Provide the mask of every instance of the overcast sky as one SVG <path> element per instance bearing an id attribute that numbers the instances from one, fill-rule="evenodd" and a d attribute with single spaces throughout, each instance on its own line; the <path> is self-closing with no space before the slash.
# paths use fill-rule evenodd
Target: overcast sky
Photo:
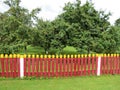
<path id="1" fill-rule="evenodd" d="M 43 19 L 52 20 L 59 14 L 62 13 L 62 9 L 64 6 L 64 4 L 70 1 L 71 2 L 75 2 L 75 0 L 21 0 L 21 6 L 22 6 L 30 10 L 34 9 L 35 8 L 40 7 L 42 10 L 39 15 L 39 17 L 42 17 Z M 112 16 L 110 18 L 110 22 L 113 24 L 115 20 L 119 18 L 120 16 L 120 11 L 119 13 L 120 7 L 120 0 L 90 0 L 93 2 L 96 9 L 99 10 L 101 9 L 106 11 L 107 12 L 111 12 L 112 14 Z M 3 5 L 2 2 L 3 1 L 5 0 L 0 0 L 0 12 L 2 12 L 6 10 L 7 8 L 7 6 Z M 81 0 L 83 4 L 87 1 L 85 0 Z"/>

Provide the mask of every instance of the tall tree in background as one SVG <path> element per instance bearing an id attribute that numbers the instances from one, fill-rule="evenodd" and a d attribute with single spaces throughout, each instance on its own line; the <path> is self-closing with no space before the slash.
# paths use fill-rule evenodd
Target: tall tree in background
<path id="1" fill-rule="evenodd" d="M 50 47 L 51 49 L 51 42 L 54 36 L 53 29 L 52 25 L 50 21 L 43 21 L 42 19 L 38 19 L 37 22 L 36 27 L 34 29 L 33 36 L 32 34 L 33 39 L 32 40 L 32 45 L 42 47 L 45 51 L 46 54 L 50 53 L 49 52 Z"/>
<path id="2" fill-rule="evenodd" d="M 120 18 L 118 18 L 115 22 L 115 26 L 116 26 L 120 27 Z"/>
<path id="3" fill-rule="evenodd" d="M 102 42 L 103 38 L 102 40 L 102 33 L 107 31 L 110 26 L 110 24 L 108 20 L 110 15 L 110 13 L 106 14 L 105 13 L 104 11 L 97 11 L 94 7 L 92 3 L 87 1 L 84 5 L 81 5 L 81 1 L 80 0 L 76 0 L 76 2 L 74 3 L 67 3 L 63 9 L 63 13 L 61 15 L 60 14 L 58 18 L 63 20 L 67 23 L 69 23 L 70 27 L 68 28 L 67 29 L 69 33 L 68 34 L 69 36 L 68 43 L 69 41 L 68 45 L 76 47 L 79 52 L 84 53 L 90 53 L 90 51 L 100 53 L 102 52 L 102 49 L 107 49 L 103 46 Z M 98 51 L 95 49 L 99 49 Z M 66 30 L 66 29 L 67 28 L 63 29 Z"/>
<path id="4" fill-rule="evenodd" d="M 40 9 L 39 8 L 34 10 L 33 10 L 30 14 L 28 10 L 20 6 L 20 0 L 7 0 L 3 2 L 5 3 L 5 4 L 9 6 L 9 10 L 8 10 L 5 12 L 0 14 L 0 42 L 1 42 L 0 45 L 1 49 L 0 47 L 0 52 L 5 53 L 14 53 L 18 51 L 19 49 L 24 48 L 26 49 L 26 45 L 30 39 L 31 30 L 33 23 L 32 18 L 35 18 L 38 11 L 39 13 Z"/>

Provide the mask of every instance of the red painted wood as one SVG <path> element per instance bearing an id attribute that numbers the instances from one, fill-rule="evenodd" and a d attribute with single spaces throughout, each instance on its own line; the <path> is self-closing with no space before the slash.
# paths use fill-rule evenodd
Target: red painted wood
<path id="1" fill-rule="evenodd" d="M 108 73 L 107 72 L 107 66 L 106 63 L 107 65 L 106 60 L 107 56 L 104 56 L 104 74 Z"/>
<path id="2" fill-rule="evenodd" d="M 17 65 L 18 69 L 18 77 L 20 77 L 20 58 L 17 58 L 18 67 Z M 24 75 L 26 76 L 25 73 Z M 26 66 L 25 65 L 25 67 L 26 67 Z"/>
<path id="3" fill-rule="evenodd" d="M 42 59 L 44 60 L 44 66 L 43 64 L 44 68 L 44 78 L 46 78 L 47 72 L 47 62 L 46 58 Z"/>
<path id="4" fill-rule="evenodd" d="M 40 75 L 42 78 L 43 72 L 43 66 L 42 61 L 43 63 L 43 58 L 40 58 Z"/>
<path id="5" fill-rule="evenodd" d="M 44 77 L 51 77 L 57 76 L 55 77 L 62 76 L 66 77 L 70 76 L 83 75 L 85 76 L 88 72 L 88 75 L 90 75 L 92 70 L 92 75 L 96 75 L 95 74 L 97 71 L 97 67 L 98 57 L 93 56 L 91 57 L 86 57 L 81 56 L 80 58 L 72 58 L 74 57 L 68 58 L 70 57 L 64 58 L 32 58 L 24 58 L 24 75 L 27 76 L 27 73 L 29 77 L 30 75 L 38 77 L 40 73 L 40 78 L 43 74 Z M 20 76 L 20 67 L 19 69 L 20 63 L 19 58 L 2 58 L 4 59 L 0 59 L 1 67 L 1 76 L 4 77 L 9 77 L 9 73 L 10 75 L 10 77 L 15 77 Z M 109 55 L 105 56 L 105 54 L 103 58 L 102 56 L 101 65 L 101 75 L 104 74 L 119 74 L 120 72 L 120 57 L 118 55 L 112 56 Z"/>
<path id="6" fill-rule="evenodd" d="M 9 72 L 9 67 L 8 58 L 6 58 L 6 66 L 5 64 L 6 68 L 6 77 L 10 77 L 8 76 Z"/>
<path id="7" fill-rule="evenodd" d="M 116 74 L 118 74 L 118 59 L 116 54 L 115 59 L 116 57 Z"/>
<path id="8" fill-rule="evenodd" d="M 101 59 L 101 75 L 104 74 L 104 70 L 103 67 L 104 63 L 104 59 L 102 58 L 104 58 L 102 54 Z"/>
<path id="9" fill-rule="evenodd" d="M 118 68 L 119 68 L 118 72 L 120 75 L 120 55 L 118 55 L 118 63 L 119 61 L 118 65 L 119 64 Z"/>
<path id="10" fill-rule="evenodd" d="M 31 64 L 30 60 L 32 59 L 28 58 L 28 76 L 31 76 Z"/>
<path id="11" fill-rule="evenodd" d="M 102 74 L 104 74 L 104 56 L 103 55 L 101 60 L 102 60 L 102 65 L 101 65 L 101 68 L 102 68 Z M 104 55 L 104 54 L 103 54 Z"/>
<path id="12" fill-rule="evenodd" d="M 10 77 L 13 77 L 13 60 L 14 59 L 10 58 Z"/>
<path id="13" fill-rule="evenodd" d="M 90 56 L 88 56 L 88 75 L 90 75 Z"/>
<path id="14" fill-rule="evenodd" d="M 107 74 L 109 74 L 109 57 L 110 57 L 108 53 L 107 58 L 107 65 L 106 63 L 107 69 Z"/>
<path id="15" fill-rule="evenodd" d="M 92 56 L 92 75 L 94 75 L 94 62 L 95 56 Z"/>
<path id="16" fill-rule="evenodd" d="M 36 77 L 40 76 L 39 75 L 39 58 L 37 56 L 36 61 Z"/>
<path id="17" fill-rule="evenodd" d="M 2 69 L 1 69 L 2 71 L 1 74 L 3 78 L 5 73 L 4 66 L 4 58 L 1 58 L 1 65 Z"/>
<path id="18" fill-rule="evenodd" d="M 56 58 L 56 77 L 58 77 L 58 58 Z"/>
<path id="19" fill-rule="evenodd" d="M 114 56 L 114 70 L 113 74 L 116 74 L 116 65 L 117 67 L 116 62 L 116 56 Z"/>
<path id="20" fill-rule="evenodd" d="M 96 59 L 96 74 L 97 76 L 98 64 L 98 59 Z"/>
<path id="21" fill-rule="evenodd" d="M 70 60 L 68 56 L 67 61 L 67 76 L 66 74 L 67 78 L 69 75 L 70 69 L 69 71 L 70 67 Z"/>
<path id="22" fill-rule="evenodd" d="M 27 61 L 26 60 L 28 59 L 24 58 L 24 74 L 26 77 L 27 73 L 26 73 Z M 20 62 L 19 61 L 19 63 L 20 63 Z"/>
<path id="23" fill-rule="evenodd" d="M 73 62 L 74 68 L 74 76 L 76 76 L 76 58 L 73 58 Z"/>
<path id="24" fill-rule="evenodd" d="M 4 58 L 1 58 L 1 62 L 2 70 L 2 77 L 4 77 L 4 72 L 5 74 L 4 67 Z"/>
<path id="25" fill-rule="evenodd" d="M 62 58 L 60 58 L 60 76 L 62 76 Z"/>
<path id="26" fill-rule="evenodd" d="M 117 70 L 117 74 L 119 74 L 119 68 L 120 64 L 119 59 L 119 55 L 117 54 L 116 58 L 117 56 L 117 65 L 118 63 Z"/>
<path id="27" fill-rule="evenodd" d="M 84 58 L 82 56 L 81 58 L 81 75 L 83 75 L 83 65 L 84 63 L 83 62 Z"/>
<path id="28" fill-rule="evenodd" d="M 13 64 L 14 66 L 13 65 L 14 69 L 14 77 L 17 77 L 17 58 L 12 59 L 15 60 L 13 62 L 15 63 Z"/>
<path id="29" fill-rule="evenodd" d="M 85 55 L 84 57 L 84 76 L 86 76 L 86 60 L 87 62 L 86 58 L 87 59 Z"/>
<path id="30" fill-rule="evenodd" d="M 70 76 L 74 75 L 73 74 L 73 58 L 70 58 Z"/>
<path id="31" fill-rule="evenodd" d="M 54 59 L 56 58 L 52 58 L 52 78 L 54 75 Z"/>
<path id="32" fill-rule="evenodd" d="M 80 56 L 78 59 L 78 75 L 79 77 L 81 73 L 80 66 Z"/>
<path id="33" fill-rule="evenodd" d="M 50 62 L 51 58 L 48 58 L 48 79 L 50 76 L 50 64 L 51 60 Z"/>
<path id="34" fill-rule="evenodd" d="M 110 74 L 114 73 L 112 71 L 112 59 L 115 57 L 111 56 L 109 58 L 109 62 L 110 70 Z"/>
<path id="35" fill-rule="evenodd" d="M 63 74 L 65 78 L 66 75 L 66 58 L 63 58 Z"/>
<path id="36" fill-rule="evenodd" d="M 36 75 L 34 74 L 35 70 L 35 58 L 32 58 L 32 76 Z"/>

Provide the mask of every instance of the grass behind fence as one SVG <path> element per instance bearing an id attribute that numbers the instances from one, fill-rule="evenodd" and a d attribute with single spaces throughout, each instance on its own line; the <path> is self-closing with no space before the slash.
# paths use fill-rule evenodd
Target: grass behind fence
<path id="1" fill-rule="evenodd" d="M 26 52 L 25 50 L 21 50 L 17 53 L 20 54 L 45 54 L 45 52 L 43 48 L 38 46 L 34 46 L 28 45 L 27 48 Z M 78 54 L 77 50 L 73 47 L 71 46 L 67 46 L 62 50 L 61 54 Z M 49 51 L 49 54 L 59 54 L 58 51 L 60 50 L 51 48 Z"/>

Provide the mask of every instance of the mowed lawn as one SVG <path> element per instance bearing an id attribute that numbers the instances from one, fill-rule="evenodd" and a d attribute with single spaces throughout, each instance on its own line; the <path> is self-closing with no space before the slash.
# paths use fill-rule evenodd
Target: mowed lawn
<path id="1" fill-rule="evenodd" d="M 43 79 L 37 79 L 27 80 L 11 79 L 0 79 L 0 90 L 120 90 L 120 76 L 118 75 L 110 75 L 112 76 L 106 75 L 108 76 L 101 76 L 99 77 L 95 76 L 79 77 L 75 77 L 63 78 L 59 78 Z"/>
<path id="2" fill-rule="evenodd" d="M 18 54 L 45 54 L 45 52 L 43 48 L 38 46 L 33 46 L 29 45 L 28 44 L 27 49 L 25 52 L 23 49 L 18 52 Z M 62 50 L 61 54 L 78 54 L 77 50 L 75 48 L 71 46 L 67 46 Z M 57 54 L 58 52 L 58 50 L 56 49 L 52 49 L 52 47 L 49 51 L 49 54 Z"/>

